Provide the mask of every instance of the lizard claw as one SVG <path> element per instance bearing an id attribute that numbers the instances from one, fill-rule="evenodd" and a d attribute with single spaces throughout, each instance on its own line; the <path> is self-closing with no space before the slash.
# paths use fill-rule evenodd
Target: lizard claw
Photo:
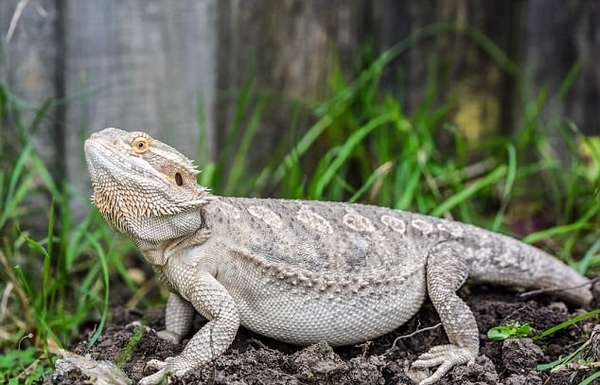
<path id="1" fill-rule="evenodd" d="M 433 374 L 419 382 L 419 385 L 429 385 L 436 382 L 454 366 L 471 362 L 475 360 L 477 353 L 471 349 L 459 347 L 455 345 L 447 344 L 449 345 L 441 345 L 433 347 L 427 352 L 419 356 L 418 360 L 414 361 L 411 368 L 428 368 L 436 366 L 439 366 Z"/>

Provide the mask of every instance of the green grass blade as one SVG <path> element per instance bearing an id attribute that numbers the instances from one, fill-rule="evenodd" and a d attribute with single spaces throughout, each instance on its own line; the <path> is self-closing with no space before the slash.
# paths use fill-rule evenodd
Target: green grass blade
<path id="1" fill-rule="evenodd" d="M 497 232 L 501 225 L 503 217 L 509 202 L 509 197 L 513 187 L 516 178 L 517 170 L 516 150 L 514 144 L 507 144 L 508 162 L 506 179 L 503 190 L 501 206 L 496 215 L 491 229 Z"/>
<path id="2" fill-rule="evenodd" d="M 537 370 L 542 371 L 553 369 L 555 367 L 571 361 L 584 349 L 586 345 L 584 344 L 577 349 L 573 352 L 564 357 L 562 357 L 556 360 L 549 363 L 546 363 L 537 365 Z"/>
<path id="3" fill-rule="evenodd" d="M 600 248 L 600 239 L 594 242 L 584 255 L 582 259 L 577 263 L 575 263 L 575 270 L 582 274 L 582 275 L 586 273 L 592 264 L 594 260 L 600 259 L 598 255 Z"/>
<path id="4" fill-rule="evenodd" d="M 561 82 L 557 96 L 559 100 L 564 100 L 569 91 L 572 87 L 579 74 L 580 74 L 582 65 L 580 60 L 576 60 L 570 68 L 565 79 Z"/>
<path id="5" fill-rule="evenodd" d="M 600 315 L 600 308 L 592 311 L 574 317 L 550 328 L 545 330 L 539 334 L 531 338 L 534 340 L 538 340 L 545 337 L 549 336 L 557 331 L 592 317 Z"/>
<path id="6" fill-rule="evenodd" d="M 98 254 L 98 261 L 100 262 L 102 269 L 102 280 L 104 287 L 104 298 L 100 321 L 95 331 L 88 342 L 87 346 L 90 347 L 97 341 L 104 329 L 108 315 L 110 303 L 109 301 L 110 273 L 109 275 L 110 270 L 108 264 L 108 257 L 105 253 L 103 248 L 94 236 L 87 236 L 88 240 L 97 254 Z"/>
<path id="7" fill-rule="evenodd" d="M 4 225 L 9 217 L 18 216 L 18 213 L 15 212 L 27 194 L 30 192 L 34 177 L 32 174 L 25 175 L 25 168 L 27 160 L 32 156 L 33 149 L 31 145 L 27 145 L 21 154 L 17 159 L 10 175 L 8 187 L 4 201 L 4 205 L 1 211 L 2 215 L 0 215 L 0 227 Z"/>
<path id="8" fill-rule="evenodd" d="M 569 233 L 581 230 L 588 229 L 591 225 L 585 222 L 578 222 L 570 224 L 557 226 L 547 229 L 535 232 L 530 234 L 523 239 L 523 242 L 531 244 L 534 244 L 543 240 L 549 238 L 561 235 L 569 234 Z"/>
<path id="9" fill-rule="evenodd" d="M 590 385 L 597 384 L 597 382 L 594 382 L 598 379 L 600 379 L 600 371 L 596 371 L 598 372 L 593 373 L 589 376 L 580 382 L 579 385 Z"/>
<path id="10" fill-rule="evenodd" d="M 385 114 L 373 119 L 350 136 L 344 144 L 324 173 L 317 178 L 317 184 L 312 196 L 314 198 L 318 198 L 322 197 L 323 191 L 333 178 L 342 165 L 344 165 L 357 145 L 361 143 L 365 138 L 368 135 L 374 130 L 381 127 L 386 123 L 391 122 L 393 117 L 391 114 Z"/>
<path id="11" fill-rule="evenodd" d="M 300 158 L 312 145 L 321 134 L 330 126 L 334 119 L 334 116 L 330 115 L 326 115 L 314 124 L 300 140 L 296 146 L 291 151 L 283 160 L 281 164 L 276 168 L 272 175 L 271 182 L 275 185 L 280 183 L 288 170 L 298 164 Z"/>
<path id="12" fill-rule="evenodd" d="M 507 171 L 507 165 L 500 165 L 500 166 L 484 177 L 483 177 L 448 199 L 443 202 L 435 209 L 431 213 L 432 216 L 440 216 L 446 213 L 459 204 L 465 201 L 479 191 L 489 186 L 505 176 Z"/>
<path id="13" fill-rule="evenodd" d="M 227 180 L 228 182 L 224 190 L 225 194 L 230 196 L 242 179 L 242 176 L 246 170 L 245 165 L 247 161 L 250 148 L 254 137 L 260 126 L 260 120 L 266 106 L 266 100 L 262 97 L 253 111 L 247 130 L 245 130 L 244 135 L 234 158 L 233 163 L 230 168 L 229 174 Z"/>
<path id="14" fill-rule="evenodd" d="M 354 193 L 348 201 L 353 203 L 358 201 L 363 195 L 377 183 L 382 181 L 390 172 L 394 165 L 393 162 L 388 161 L 379 167 L 370 175 L 368 177 L 364 184 Z"/>

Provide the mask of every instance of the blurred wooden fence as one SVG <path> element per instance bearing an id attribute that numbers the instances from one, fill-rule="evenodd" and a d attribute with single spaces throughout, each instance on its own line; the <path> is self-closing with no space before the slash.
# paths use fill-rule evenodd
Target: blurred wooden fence
<path id="1" fill-rule="evenodd" d="M 284 100 L 323 100 L 328 96 L 327 80 L 339 62 L 348 78 L 352 78 L 359 49 L 370 42 L 378 53 L 434 25 L 451 27 L 455 33 L 435 33 L 415 42 L 385 70 L 383 81 L 388 89 L 404 101 L 409 112 L 421 102 L 432 56 L 438 59 L 433 72 L 440 74 L 440 100 L 460 83 L 459 102 L 453 119 L 457 125 L 468 125 L 477 130 L 501 130 L 508 133 L 519 128 L 518 107 L 526 96 L 547 87 L 551 96 L 555 95 L 573 67 L 578 73 L 563 103 L 556 103 L 548 114 L 570 117 L 585 133 L 600 134 L 600 26 L 600 4 L 592 0 L 477 0 L 180 0 L 176 1 L 136 0 L 79 1 L 75 0 L 3 0 L 0 4 L 0 82 L 30 107 L 39 106 L 46 99 L 63 100 L 53 106 L 35 139 L 57 177 L 66 177 L 83 191 L 89 188 L 82 162 L 82 143 L 89 132 L 108 126 L 146 130 L 179 148 L 186 154 L 201 161 L 215 156 L 223 145 L 234 116 L 235 96 L 253 74 L 253 92 L 272 96 L 257 138 L 262 147 L 248 163 L 259 162 L 288 133 L 292 104 Z M 503 64 L 475 42 L 475 37 L 455 32 L 466 25 L 478 29 L 507 55 Z M 7 147 L 13 128 L 5 123 L 0 129 L 2 149 Z"/>

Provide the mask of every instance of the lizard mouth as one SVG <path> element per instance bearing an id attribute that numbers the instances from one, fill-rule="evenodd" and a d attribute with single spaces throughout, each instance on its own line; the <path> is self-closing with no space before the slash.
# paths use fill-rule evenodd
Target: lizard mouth
<path id="1" fill-rule="evenodd" d="M 118 143 L 116 141 L 111 144 L 109 144 L 96 133 L 94 133 L 84 142 L 84 151 L 87 165 L 93 180 L 97 173 L 91 172 L 100 169 L 107 170 L 104 172 L 110 172 L 109 167 L 102 167 L 102 165 L 114 163 L 121 160 L 122 157 L 119 151 L 115 150 Z"/>

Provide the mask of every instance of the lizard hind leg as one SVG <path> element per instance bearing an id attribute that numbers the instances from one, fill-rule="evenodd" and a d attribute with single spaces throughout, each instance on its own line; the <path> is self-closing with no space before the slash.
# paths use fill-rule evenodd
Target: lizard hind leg
<path id="1" fill-rule="evenodd" d="M 170 293 L 166 307 L 165 314 L 165 330 L 160 331 L 156 334 L 161 338 L 176 343 L 180 343 L 183 337 L 187 335 L 191 328 L 194 316 L 196 312 L 192 304 L 185 300 L 179 295 L 175 293 Z"/>
<path id="2" fill-rule="evenodd" d="M 436 382 L 454 366 L 474 361 L 479 351 L 479 335 L 476 322 L 473 314 L 465 302 L 455 293 L 464 283 L 468 275 L 468 267 L 464 259 L 464 253 L 463 246 L 455 242 L 450 242 L 437 243 L 429 252 L 427 262 L 427 279 L 428 295 L 438 313 L 449 340 L 450 344 L 432 347 L 429 351 L 423 354 L 412 364 L 412 368 L 428 368 L 438 366 L 437 370 L 430 376 L 422 380 L 418 385 L 428 385 Z"/>

